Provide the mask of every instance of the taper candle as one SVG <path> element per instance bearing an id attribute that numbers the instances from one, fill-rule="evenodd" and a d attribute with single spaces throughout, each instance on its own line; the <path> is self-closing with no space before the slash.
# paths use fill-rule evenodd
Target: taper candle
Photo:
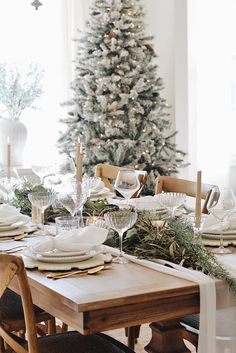
<path id="1" fill-rule="evenodd" d="M 77 181 L 82 182 L 82 177 L 83 161 L 83 151 L 82 142 L 81 144 L 79 138 L 78 140 L 76 152 L 76 171 Z"/>
<path id="2" fill-rule="evenodd" d="M 202 177 L 202 173 L 203 172 L 199 171 L 197 173 L 197 187 L 196 196 L 195 213 L 195 224 L 196 228 L 199 228 L 201 224 L 201 191 Z"/>
<path id="3" fill-rule="evenodd" d="M 7 178 L 10 179 L 11 175 L 11 157 L 12 159 L 11 155 L 12 151 L 11 150 L 10 138 L 8 136 L 7 141 Z"/>

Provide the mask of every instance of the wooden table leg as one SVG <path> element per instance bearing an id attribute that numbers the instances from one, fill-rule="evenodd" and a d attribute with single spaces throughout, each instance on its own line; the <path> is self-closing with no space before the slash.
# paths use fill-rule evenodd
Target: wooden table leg
<path id="1" fill-rule="evenodd" d="M 150 326 L 152 330 L 152 337 L 150 343 L 144 349 L 149 353 L 189 353 L 190 351 L 185 345 L 183 341 L 183 333 L 185 329 L 177 320 L 168 321 L 158 322 L 152 323 Z"/>

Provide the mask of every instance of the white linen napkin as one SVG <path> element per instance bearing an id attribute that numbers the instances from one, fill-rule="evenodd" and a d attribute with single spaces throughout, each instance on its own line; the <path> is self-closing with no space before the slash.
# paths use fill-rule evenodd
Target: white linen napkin
<path id="1" fill-rule="evenodd" d="M 0 207 L 0 224 L 10 224 L 14 223 L 18 221 L 21 215 L 20 212 L 21 211 L 13 206 L 8 205 L 10 204 L 1 204 Z"/>
<path id="2" fill-rule="evenodd" d="M 205 233 L 220 233 L 222 230 L 222 225 L 220 221 L 216 219 L 213 215 L 210 214 L 206 219 L 203 225 L 202 232 Z M 235 230 L 235 234 L 236 232 L 236 213 L 233 213 L 228 219 L 225 223 L 224 228 L 223 226 L 223 231 L 231 231 Z"/>
<path id="3" fill-rule="evenodd" d="M 67 252 L 74 251 L 85 251 L 89 250 L 93 247 L 100 245 L 106 240 L 108 234 L 108 230 L 103 228 L 92 225 L 71 231 L 64 231 L 55 237 L 44 237 L 44 239 L 39 241 L 32 245 L 31 249 L 33 253 L 37 253 L 40 254 L 54 250 L 58 250 Z"/>

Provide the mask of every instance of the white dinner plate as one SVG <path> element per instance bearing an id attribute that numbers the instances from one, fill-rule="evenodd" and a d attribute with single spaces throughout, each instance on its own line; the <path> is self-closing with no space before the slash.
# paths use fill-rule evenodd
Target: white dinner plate
<path id="1" fill-rule="evenodd" d="M 0 232 L 0 238 L 3 237 L 10 237 L 19 235 L 23 233 L 24 233 L 24 231 L 25 227 L 21 227 L 13 230 L 3 231 Z"/>
<path id="2" fill-rule="evenodd" d="M 203 238 L 210 239 L 219 240 L 220 238 L 220 234 L 204 233 L 202 235 Z M 223 233 L 223 239 L 226 240 L 235 240 L 236 238 L 236 233 L 234 230 L 234 233 L 227 234 Z"/>
<path id="3" fill-rule="evenodd" d="M 87 252 L 86 250 L 76 251 L 68 251 L 52 250 L 54 251 L 50 251 L 39 254 L 43 257 L 52 257 L 50 258 L 64 257 L 79 256 L 87 254 Z"/>
<path id="4" fill-rule="evenodd" d="M 63 256 L 59 257 L 47 256 L 42 256 L 41 254 L 37 254 L 33 253 L 31 248 L 28 248 L 23 251 L 24 255 L 29 257 L 34 260 L 47 263 L 66 263 L 79 262 L 87 260 L 95 256 L 98 253 L 94 250 L 92 250 L 85 254 L 73 256 Z"/>
<path id="5" fill-rule="evenodd" d="M 26 223 L 23 221 L 20 221 L 16 222 L 10 225 L 6 225 L 4 226 L 0 225 L 0 232 L 12 230 L 16 229 L 24 225 Z"/>
<path id="6" fill-rule="evenodd" d="M 110 191 L 110 189 L 105 187 L 106 188 L 100 189 L 102 190 L 97 190 L 91 191 L 91 196 L 97 196 L 111 192 Z"/>

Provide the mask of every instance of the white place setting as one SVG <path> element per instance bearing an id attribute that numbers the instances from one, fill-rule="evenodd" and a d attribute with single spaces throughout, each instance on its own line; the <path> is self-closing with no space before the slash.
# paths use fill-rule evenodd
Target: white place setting
<path id="1" fill-rule="evenodd" d="M 25 266 L 28 268 L 37 268 L 40 270 L 69 270 L 73 268 L 80 269 L 89 268 L 104 264 L 104 262 L 111 262 L 111 255 L 102 253 L 101 244 L 106 240 L 108 233 L 107 229 L 102 228 L 91 225 L 86 227 L 69 231 L 64 231 L 55 237 L 48 236 L 44 236 L 44 238 L 38 241 L 35 241 L 32 245 L 25 249 L 23 253 Z"/>

